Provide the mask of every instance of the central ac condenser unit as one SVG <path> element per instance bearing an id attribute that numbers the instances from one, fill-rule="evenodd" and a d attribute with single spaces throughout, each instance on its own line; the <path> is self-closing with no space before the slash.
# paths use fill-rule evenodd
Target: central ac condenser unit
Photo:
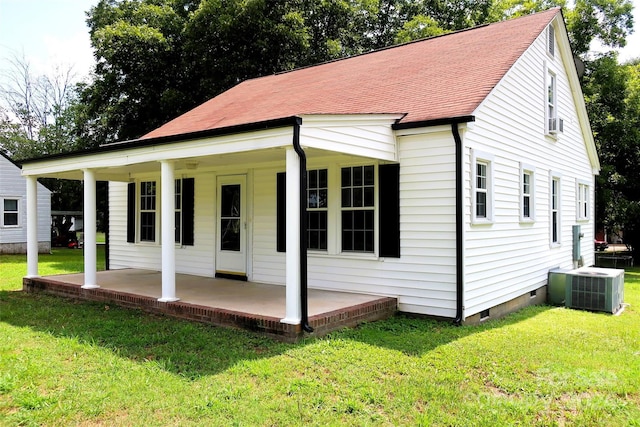
<path id="1" fill-rule="evenodd" d="M 617 312 L 622 306 L 624 298 L 624 270 L 617 269 L 586 267 L 570 271 L 566 273 L 567 277 L 565 299 L 565 307 L 594 311 L 602 311 L 612 313 Z"/>

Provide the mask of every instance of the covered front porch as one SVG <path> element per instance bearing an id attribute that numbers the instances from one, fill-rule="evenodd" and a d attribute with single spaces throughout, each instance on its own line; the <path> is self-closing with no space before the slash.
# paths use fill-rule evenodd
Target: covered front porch
<path id="1" fill-rule="evenodd" d="M 98 301 L 174 317 L 222 326 L 236 327 L 263 333 L 287 341 L 294 341 L 303 335 L 302 325 L 280 322 L 285 314 L 286 287 L 282 286 L 181 274 L 176 274 L 176 294 L 180 299 L 176 301 L 160 301 L 162 290 L 162 272 L 134 268 L 96 272 L 100 287 L 88 288 L 82 286 L 85 282 L 84 273 L 24 278 L 23 289 L 28 292 L 35 292 L 90 301 Z M 314 329 L 313 336 L 323 335 L 339 328 L 354 326 L 360 323 L 388 318 L 396 312 L 397 299 L 372 295 L 309 289 L 308 294 L 309 325 Z"/>

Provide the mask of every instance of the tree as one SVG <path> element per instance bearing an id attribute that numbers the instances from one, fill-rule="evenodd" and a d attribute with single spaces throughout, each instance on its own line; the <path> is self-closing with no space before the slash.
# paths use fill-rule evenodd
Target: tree
<path id="1" fill-rule="evenodd" d="M 602 168 L 601 172 L 597 179 L 597 196 L 596 212 L 597 226 L 615 232 L 623 229 L 625 242 L 636 252 L 640 247 L 640 168 L 636 165 L 640 164 L 640 62 L 619 65 L 615 54 L 607 54 L 587 63 L 587 71 L 584 77 L 583 89 Z"/>

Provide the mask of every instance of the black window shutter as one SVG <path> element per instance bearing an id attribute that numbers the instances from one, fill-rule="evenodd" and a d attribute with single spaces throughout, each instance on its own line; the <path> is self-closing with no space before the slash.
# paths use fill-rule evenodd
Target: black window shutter
<path id="1" fill-rule="evenodd" d="M 136 224 L 135 226 L 136 210 L 135 208 L 136 204 L 136 190 L 135 183 L 129 183 L 127 190 L 127 242 L 131 243 L 135 243 L 135 234 Z"/>
<path id="2" fill-rule="evenodd" d="M 277 210 L 276 214 L 277 218 L 276 220 L 277 224 L 277 252 L 286 252 L 286 172 L 281 172 L 277 174 Z"/>
<path id="3" fill-rule="evenodd" d="M 193 246 L 194 244 L 194 212 L 195 202 L 194 204 L 195 195 L 194 178 L 183 178 L 182 183 L 182 245 Z"/>
<path id="4" fill-rule="evenodd" d="M 379 166 L 379 227 L 380 231 L 379 246 L 379 256 L 396 258 L 400 258 L 400 172 L 400 164 L 387 164 Z"/>

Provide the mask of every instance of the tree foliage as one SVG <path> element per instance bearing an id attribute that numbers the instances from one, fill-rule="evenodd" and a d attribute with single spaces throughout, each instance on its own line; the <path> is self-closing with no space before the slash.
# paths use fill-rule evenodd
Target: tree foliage
<path id="1" fill-rule="evenodd" d="M 584 78 L 584 94 L 597 146 L 602 168 L 597 180 L 597 213 L 598 227 L 615 233 L 623 229 L 625 242 L 636 250 L 640 247 L 640 169 L 638 165 L 640 161 L 640 62 L 636 61 L 628 64 L 619 65 L 615 54 L 608 54 L 588 63 L 587 72 Z"/>

